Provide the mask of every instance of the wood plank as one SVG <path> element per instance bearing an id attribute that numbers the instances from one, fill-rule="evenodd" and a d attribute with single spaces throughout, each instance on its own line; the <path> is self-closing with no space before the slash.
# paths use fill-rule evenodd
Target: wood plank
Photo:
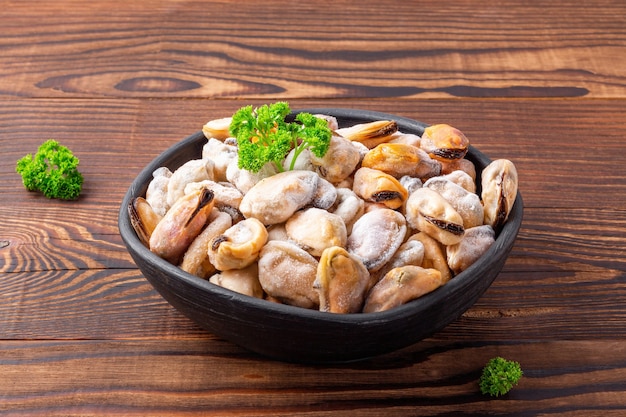
<path id="1" fill-rule="evenodd" d="M 105 216 L 106 233 L 89 217 L 90 209 L 83 212 L 52 210 L 43 219 L 23 221 L 16 226 L 0 225 L 0 236 L 10 244 L 0 250 L 4 264 L 0 289 L 3 299 L 0 310 L 3 337 L 10 338 L 78 339 L 168 337 L 205 337 L 204 332 L 170 307 L 151 287 L 134 265 L 115 230 L 113 211 Z M 626 243 L 626 222 L 609 222 L 622 212 L 601 210 L 564 210 L 532 208 L 527 211 L 522 230 L 503 271 L 483 297 L 462 317 L 436 336 L 445 340 L 471 339 L 498 340 L 571 338 L 578 339 L 626 337 L 626 318 L 622 312 L 626 297 L 624 279 Z"/>
<path id="2" fill-rule="evenodd" d="M 463 130 L 475 146 L 492 158 L 508 158 L 516 163 L 520 176 L 520 187 L 526 207 L 583 208 L 622 208 L 626 203 L 626 164 L 622 163 L 626 150 L 626 123 L 623 118 L 626 108 L 626 100 L 579 100 L 575 101 L 499 100 L 464 101 L 450 100 L 375 100 L 354 102 L 350 100 L 293 100 L 292 108 L 317 107 L 355 107 L 401 115 L 430 123 L 449 123 Z M 261 100 L 244 101 L 162 100 L 0 100 L 0 193 L 13 201 L 42 202 L 36 196 L 24 193 L 20 177 L 14 172 L 15 162 L 23 155 L 34 152 L 45 139 L 53 138 L 72 149 L 81 160 L 80 167 L 86 178 L 81 203 L 118 204 L 132 180 L 147 163 L 174 143 L 199 130 L 206 121 L 231 114 L 243 105 L 266 103 Z"/>
<path id="3" fill-rule="evenodd" d="M 281 2 L 267 2 L 261 8 L 256 1 L 225 2 L 155 1 L 136 3 L 106 1 L 91 4 L 67 0 L 55 2 L 54 10 L 34 1 L 0 1 L 3 36 L 0 40 L 1 95 L 17 97 L 101 97 L 294 98 L 477 97 L 577 97 L 612 98 L 625 96 L 626 46 L 624 42 L 623 21 L 626 5 L 620 1 L 562 2 L 557 5 L 547 0 L 521 4 L 494 3 L 477 11 L 476 2 L 467 0 L 446 4 L 436 1 L 420 2 L 419 7 L 411 3 L 361 1 L 358 5 L 343 0 L 324 7 L 307 6 L 287 7 Z"/>
<path id="4" fill-rule="evenodd" d="M 372 416 L 387 413 L 398 415 L 506 415 L 523 414 L 588 415 L 602 410 L 603 414 L 617 416 L 626 406 L 626 367 L 626 346 L 620 341 L 570 341 L 503 344 L 422 342 L 398 354 L 371 359 L 361 363 L 320 367 L 261 361 L 223 343 L 191 340 L 147 341 L 77 341 L 60 343 L 56 341 L 0 341 L 0 371 L 3 376 L 3 394 L 0 398 L 0 410 L 6 415 L 155 415 L 182 416 L 200 412 L 224 415 L 269 415 Z M 477 382 L 482 368 L 491 357 L 499 355 L 519 361 L 525 374 L 517 386 L 505 397 L 494 399 L 480 395 Z"/>

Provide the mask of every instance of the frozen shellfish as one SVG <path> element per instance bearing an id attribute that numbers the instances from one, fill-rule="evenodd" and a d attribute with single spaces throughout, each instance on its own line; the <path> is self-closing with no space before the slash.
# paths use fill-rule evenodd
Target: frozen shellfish
<path id="1" fill-rule="evenodd" d="M 368 148 L 371 149 L 381 143 L 388 142 L 394 133 L 396 133 L 398 129 L 397 122 L 393 120 L 380 120 L 367 123 L 359 124 L 344 128 L 337 129 L 336 133 L 349 140 L 359 142 L 363 144 Z"/>
<path id="2" fill-rule="evenodd" d="M 414 146 L 400 143 L 382 143 L 369 151 L 363 159 L 362 166 L 382 171 L 397 178 L 407 175 L 424 179 L 439 175 L 441 172 L 441 163 L 433 159 L 423 150 Z"/>
<path id="3" fill-rule="evenodd" d="M 209 258 L 207 249 L 212 239 L 226 231 L 232 224 L 231 216 L 226 213 L 220 211 L 214 207 L 208 219 L 208 224 L 196 238 L 192 242 L 183 257 L 180 268 L 193 275 L 206 279 L 215 273 L 216 269 L 211 263 Z"/>
<path id="4" fill-rule="evenodd" d="M 233 159 L 229 164 L 226 170 L 226 177 L 228 181 L 243 193 L 245 194 L 263 179 L 273 176 L 278 172 L 275 165 L 272 163 L 266 163 L 257 173 L 238 167 L 238 159 Z"/>
<path id="5" fill-rule="evenodd" d="M 408 197 L 408 192 L 397 179 L 392 176 L 381 171 L 365 167 L 361 167 L 355 172 L 354 176 L 353 191 L 359 196 L 367 201 L 383 204 L 389 208 L 394 209 L 401 207 Z"/>
<path id="6" fill-rule="evenodd" d="M 260 251 L 267 241 L 268 234 L 264 225 L 258 220 L 254 218 L 249 218 L 235 224 L 229 228 L 222 234 L 217 236 L 211 240 L 208 249 L 209 260 L 218 270 L 223 271 L 231 269 L 241 269 L 246 267 L 257 260 Z"/>
<path id="7" fill-rule="evenodd" d="M 443 283 L 447 282 L 452 278 L 452 274 L 448 264 L 447 263 L 445 249 L 439 242 L 423 232 L 418 232 L 410 237 L 408 241 L 415 240 L 421 242 L 424 248 L 424 254 L 421 266 L 425 268 L 433 268 L 437 270 L 441 273 Z"/>
<path id="8" fill-rule="evenodd" d="M 210 277 L 209 282 L 239 293 L 257 298 L 263 298 L 264 293 L 258 278 L 258 267 L 256 263 L 253 263 L 246 268 L 223 271 Z"/>
<path id="9" fill-rule="evenodd" d="M 167 203 L 171 208 L 178 199 L 184 195 L 184 190 L 186 185 L 193 182 L 199 182 L 205 180 L 213 180 L 213 162 L 208 159 L 194 159 L 187 162 L 173 172 L 169 180 L 167 194 Z"/>
<path id="10" fill-rule="evenodd" d="M 448 201 L 451 205 L 461 216 L 463 220 L 463 226 L 465 229 L 481 225 L 483 224 L 484 213 L 482 204 L 478 195 L 469 191 L 444 177 L 434 177 L 424 183 L 424 187 L 430 188 L 438 193 Z"/>
<path id="11" fill-rule="evenodd" d="M 504 159 L 499 159 L 491 162 L 482 172 L 482 178 L 481 182 L 482 188 L 482 198 L 484 209 L 484 223 L 490 225 L 497 231 L 506 221 L 514 204 L 517 195 L 518 185 L 518 174 L 515 166 L 511 161 Z"/>
<path id="12" fill-rule="evenodd" d="M 229 117 L 211 120 L 207 122 L 202 129 L 204 136 L 208 139 L 214 138 L 222 141 L 230 136 L 229 129 L 232 119 L 233 118 Z"/>
<path id="13" fill-rule="evenodd" d="M 310 204 L 312 206 L 321 209 L 326 210 L 333 206 L 337 198 L 337 188 L 332 184 L 328 181 L 323 178 L 319 178 L 317 188 L 315 193 Z"/>
<path id="14" fill-rule="evenodd" d="M 472 193 L 476 193 L 475 172 L 473 176 L 462 170 L 456 170 L 449 173 L 442 175 L 442 177 L 462 187 L 468 191 Z"/>
<path id="15" fill-rule="evenodd" d="M 388 262 L 403 242 L 406 236 L 407 227 L 405 219 L 400 212 L 384 208 L 367 212 L 354 223 L 351 234 L 348 238 L 346 247 L 350 253 L 360 259 L 369 271 L 375 271 Z"/>
<path id="16" fill-rule="evenodd" d="M 244 195 L 240 205 L 240 210 L 246 218 L 256 218 L 266 225 L 285 222 L 298 210 L 310 204 L 316 193 L 319 177 L 316 173 L 308 171 L 287 171 L 262 179 Z"/>
<path id="17" fill-rule="evenodd" d="M 477 260 L 492 246 L 495 241 L 495 233 L 492 227 L 488 225 L 483 225 L 467 229 L 462 240 L 457 244 L 448 246 L 446 251 L 447 257 L 447 262 L 452 271 L 457 274 L 463 271 L 473 264 Z"/>
<path id="18" fill-rule="evenodd" d="M 375 281 L 377 281 L 391 270 L 395 268 L 407 265 L 411 265 L 420 266 L 424 259 L 424 244 L 420 241 L 416 239 L 410 239 L 401 245 L 388 262 L 379 270 L 372 274 L 373 278 L 375 274 Z"/>
<path id="19" fill-rule="evenodd" d="M 315 166 L 321 177 L 332 183 L 337 183 L 348 177 L 355 169 L 361 159 L 358 149 L 348 140 L 337 135 L 333 135 L 330 142 L 329 149 L 323 157 L 318 157 L 311 153 L 310 157 L 311 163 Z"/>
<path id="20" fill-rule="evenodd" d="M 429 188 L 423 187 L 411 194 L 406 204 L 406 218 L 409 224 L 415 229 L 426 233 L 445 245 L 458 243 L 462 239 L 464 232 L 463 219 L 447 200 L 438 193 Z"/>
<path id="21" fill-rule="evenodd" d="M 342 219 L 337 215 L 321 209 L 315 208 L 308 208 L 308 209 L 297 212 L 286 221 L 285 226 L 287 234 L 291 240 L 295 242 L 301 247 L 314 256 L 320 256 L 325 249 L 332 246 L 345 246 L 347 239 L 347 232 L 346 227 Z"/>
<path id="22" fill-rule="evenodd" d="M 420 297 L 435 290 L 443 284 L 440 272 L 435 269 L 426 269 L 419 266 L 409 265 L 391 269 L 371 290 L 365 302 L 363 309 L 364 313 L 378 312 L 388 310 Z"/>
<path id="23" fill-rule="evenodd" d="M 153 172 L 153 178 L 149 184 L 147 189 L 145 198 L 155 212 L 160 216 L 164 216 L 167 211 L 170 207 L 167 201 L 167 197 L 169 181 L 173 173 L 166 167 L 160 167 Z"/>
<path id="24" fill-rule="evenodd" d="M 203 229 L 211 212 L 214 202 L 214 195 L 210 190 L 203 188 L 194 192 L 179 198 L 157 225 L 150 238 L 149 245 L 152 252 L 178 266 L 179 261 L 191 243 Z"/>
<path id="25" fill-rule="evenodd" d="M 369 273 L 361 261 L 356 257 L 347 252 L 344 248 L 335 246 L 326 249 L 321 256 L 318 266 L 314 287 L 319 295 L 320 311 L 335 313 L 356 313 L 361 311 L 370 279 Z"/>
<path id="26" fill-rule="evenodd" d="M 156 213 L 146 199 L 137 196 L 128 206 L 128 211 L 131 224 L 140 240 L 145 246 L 149 247 L 150 238 L 156 226 L 162 218 L 162 216 Z"/>
<path id="27" fill-rule="evenodd" d="M 447 162 L 463 158 L 467 153 L 469 146 L 469 141 L 465 135 L 458 129 L 446 124 L 436 124 L 430 126 L 425 129 L 420 142 L 420 147 L 425 151 L 433 158 L 442 161 Z"/>
<path id="28" fill-rule="evenodd" d="M 264 291 L 271 297 L 282 303 L 307 308 L 319 308 L 319 295 L 313 287 L 317 272 L 318 262 L 314 257 L 293 243 L 282 241 L 268 241 L 261 251 L 258 262 L 259 272 L 259 280 Z"/>
<path id="29" fill-rule="evenodd" d="M 237 146 L 227 144 L 212 137 L 203 147 L 202 154 L 202 159 L 210 159 L 214 164 L 213 170 L 215 181 L 227 181 L 226 172 L 229 164 L 234 160 L 238 160 Z"/>
<path id="30" fill-rule="evenodd" d="M 337 198 L 333 207 L 330 208 L 330 212 L 340 216 L 344 222 L 348 231 L 351 231 L 352 226 L 355 221 L 364 214 L 365 206 L 364 200 L 359 197 L 349 188 L 337 188 Z"/>

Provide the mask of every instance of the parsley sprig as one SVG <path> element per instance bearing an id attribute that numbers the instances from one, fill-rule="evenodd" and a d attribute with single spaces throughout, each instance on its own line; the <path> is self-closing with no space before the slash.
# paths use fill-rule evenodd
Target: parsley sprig
<path id="1" fill-rule="evenodd" d="M 291 111 L 287 102 L 277 102 L 270 105 L 263 105 L 255 109 L 251 106 L 242 107 L 233 115 L 229 129 L 232 136 L 237 139 L 239 155 L 238 167 L 257 173 L 266 163 L 273 163 L 279 172 L 284 171 L 283 162 L 290 151 L 294 148 L 294 155 L 289 166 L 289 170 L 293 170 L 297 158 L 305 149 L 309 149 L 316 156 L 323 157 L 328 150 L 332 133 L 325 120 L 304 112 L 297 114 L 294 122 L 286 122 L 285 118 Z"/>

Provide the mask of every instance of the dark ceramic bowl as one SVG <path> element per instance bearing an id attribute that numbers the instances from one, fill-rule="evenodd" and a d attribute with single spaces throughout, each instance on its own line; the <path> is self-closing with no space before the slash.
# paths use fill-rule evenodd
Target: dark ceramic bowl
<path id="1" fill-rule="evenodd" d="M 153 254 L 139 241 L 129 221 L 127 206 L 133 198 L 144 195 L 155 168 L 166 166 L 172 171 L 190 159 L 199 158 L 206 139 L 202 132 L 198 132 L 171 147 L 151 162 L 133 182 L 125 196 L 119 212 L 119 231 L 134 261 L 151 284 L 174 307 L 208 331 L 247 349 L 278 360 L 305 363 L 325 363 L 355 361 L 390 352 L 413 344 L 437 332 L 459 317 L 486 291 L 501 270 L 513 245 L 522 221 L 523 209 L 522 197 L 518 194 L 508 221 L 498 235 L 495 244 L 472 266 L 435 291 L 399 307 L 383 312 L 363 314 L 335 314 L 278 304 L 242 295 L 220 287 L 187 273 Z M 402 131 L 421 135 L 426 124 L 409 119 L 382 113 L 360 110 L 319 108 L 301 110 L 313 113 L 330 114 L 337 117 L 340 127 L 382 119 L 395 119 Z M 474 162 L 479 173 L 491 160 L 471 146 L 466 158 Z"/>

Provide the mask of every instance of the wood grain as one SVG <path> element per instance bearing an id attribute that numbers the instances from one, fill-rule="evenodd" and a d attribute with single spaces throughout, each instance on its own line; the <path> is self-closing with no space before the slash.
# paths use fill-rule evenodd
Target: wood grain
<path id="1" fill-rule="evenodd" d="M 242 351 L 234 350 L 217 341 L 147 341 L 73 342 L 0 342 L 0 366 L 5 384 L 0 410 L 9 410 L 10 415 L 30 415 L 45 412 L 48 416 L 75 415 L 155 415 L 182 416 L 197 413 L 224 415 L 286 416 L 299 415 L 341 416 L 414 415 L 509 415 L 512 409 L 521 414 L 564 415 L 591 415 L 600 410 L 616 417 L 625 406 L 626 351 L 622 343 L 568 341 L 501 345 L 476 343 L 438 344 L 423 342 L 398 354 L 373 359 L 359 364 L 324 367 L 311 367 L 259 360 Z M 526 373 L 516 388 L 506 398 L 491 400 L 479 394 L 477 381 L 484 363 L 495 355 L 516 356 Z M 550 392 L 550 396 L 538 397 L 532 393 L 539 391 Z M 31 378 L 22 378 L 25 371 Z"/>
<path id="2" fill-rule="evenodd" d="M 153 1 L 135 5 L 113 0 L 95 5 L 69 1 L 59 14 L 35 2 L 4 2 L 1 16 L 7 35 L 0 38 L 0 65 L 3 69 L 1 95 L 20 97 L 161 97 L 229 98 L 244 97 L 293 99 L 297 98 L 432 97 L 619 97 L 625 94 L 626 47 L 622 23 L 626 5 L 618 1 L 560 2 L 558 6 L 547 0 L 520 4 L 494 3 L 486 5 L 467 0 L 448 5 L 440 2 L 392 2 L 389 7 L 372 0 L 355 3 L 346 1 L 294 6 L 283 1 L 268 2 L 261 7 L 254 1 L 173 2 Z"/>

